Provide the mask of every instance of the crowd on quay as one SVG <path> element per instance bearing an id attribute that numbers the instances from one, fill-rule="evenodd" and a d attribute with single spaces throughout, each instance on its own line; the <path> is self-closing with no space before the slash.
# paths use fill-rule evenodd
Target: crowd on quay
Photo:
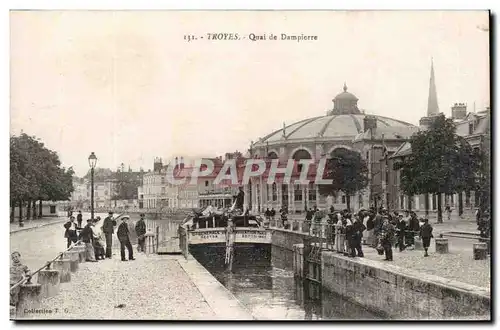
<path id="1" fill-rule="evenodd" d="M 95 219 L 88 219 L 86 226 L 82 227 L 82 215 L 80 210 L 75 221 L 75 218 L 71 213 L 68 220 L 64 225 L 65 230 L 64 236 L 67 240 L 67 248 L 81 240 L 86 246 L 86 260 L 90 262 L 112 258 L 112 245 L 113 235 L 117 226 L 117 220 L 121 218 L 121 223 L 119 224 L 116 232 L 120 245 L 121 260 L 126 262 L 125 251 L 127 248 L 128 256 L 128 260 L 134 260 L 132 246 L 130 242 L 128 220 L 131 218 L 127 215 L 121 215 L 114 218 L 114 212 L 110 211 L 99 229 L 98 228 L 101 219 L 98 215 Z M 138 238 L 138 252 L 145 252 L 145 236 L 146 232 L 145 215 L 141 213 L 140 218 L 135 225 L 135 231 Z"/>
<path id="2" fill-rule="evenodd" d="M 333 245 L 334 249 L 351 257 L 363 257 L 363 245 L 376 249 L 379 255 L 385 255 L 385 261 L 393 261 L 393 247 L 401 251 L 415 249 L 415 236 L 421 239 L 425 257 L 429 256 L 428 251 L 433 233 L 433 228 L 429 223 L 428 219 L 419 219 L 415 212 L 407 210 L 402 213 L 396 212 L 389 212 L 382 207 L 377 209 L 373 206 L 368 210 L 363 209 L 354 214 L 346 210 L 336 211 L 333 206 L 328 210 L 320 210 L 315 206 L 306 212 L 303 230 L 308 228 L 311 235 L 316 235 L 321 231 L 322 223 L 325 218 L 327 223 L 325 231 L 328 244 Z M 283 229 L 290 229 L 291 224 L 288 218 L 288 209 L 284 207 L 279 210 Z M 274 220 L 274 214 L 268 208 L 264 213 L 267 223 Z"/>

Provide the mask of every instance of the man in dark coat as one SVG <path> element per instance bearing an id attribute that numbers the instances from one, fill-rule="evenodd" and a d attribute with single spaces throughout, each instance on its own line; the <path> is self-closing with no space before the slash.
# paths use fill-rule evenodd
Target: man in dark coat
<path id="1" fill-rule="evenodd" d="M 238 194 L 235 196 L 234 197 L 236 201 L 235 209 L 239 209 L 239 210 L 243 211 L 244 207 L 244 197 L 243 186 L 242 188 L 240 185 Z"/>
<path id="2" fill-rule="evenodd" d="M 433 229 L 431 225 L 428 223 L 428 219 L 424 219 L 424 223 L 420 229 L 420 232 L 419 236 L 421 237 L 423 246 L 425 252 L 424 256 L 427 257 L 428 255 L 428 249 L 430 245 L 430 241 L 433 236 L 432 233 Z"/>
<path id="3" fill-rule="evenodd" d="M 83 219 L 81 211 L 80 210 L 77 216 L 77 219 L 78 227 L 82 227 L 82 223 Z"/>
<path id="4" fill-rule="evenodd" d="M 112 254 L 112 236 L 114 232 L 114 226 L 116 226 L 116 222 L 117 221 L 112 218 L 113 214 L 113 212 L 108 212 L 109 216 L 104 219 L 103 226 L 103 231 L 105 235 L 106 245 L 106 258 L 110 258 L 111 260 Z"/>
<path id="5" fill-rule="evenodd" d="M 363 232 L 366 228 L 359 216 L 355 218 L 355 222 L 353 223 L 350 235 L 351 235 L 351 241 L 350 246 L 351 252 L 350 256 L 355 257 L 357 251 L 357 256 L 360 257 L 364 257 L 361 244 L 363 233 Z"/>
<path id="6" fill-rule="evenodd" d="M 125 247 L 126 249 L 127 247 L 129 260 L 135 260 L 133 256 L 133 250 L 129 237 L 129 230 L 128 226 L 127 221 L 129 218 L 128 216 L 124 216 L 123 218 L 122 216 L 122 223 L 118 226 L 117 233 L 118 239 L 120 242 L 120 246 L 121 260 L 123 261 L 127 261 L 127 259 L 125 259 Z"/>
<path id="7" fill-rule="evenodd" d="M 78 230 L 82 229 L 76 224 L 75 219 L 72 215 L 69 221 L 64 224 L 65 232 L 64 237 L 67 238 L 67 248 L 69 248 L 70 247 L 72 243 L 76 243 L 78 240 L 78 235 L 77 230 Z"/>
<path id="8" fill-rule="evenodd" d="M 398 232 L 397 237 L 398 239 L 397 244 L 399 248 L 399 251 L 402 252 L 405 248 L 405 242 L 404 242 L 406 234 L 407 226 L 405 219 L 400 216 L 398 219 L 397 226 Z"/>
<path id="9" fill-rule="evenodd" d="M 146 225 L 144 219 L 145 214 L 141 214 L 140 216 L 140 220 L 136 222 L 135 229 L 138 240 L 138 251 L 141 252 L 145 252 L 145 241 L 146 237 L 144 236 L 146 233 Z"/>

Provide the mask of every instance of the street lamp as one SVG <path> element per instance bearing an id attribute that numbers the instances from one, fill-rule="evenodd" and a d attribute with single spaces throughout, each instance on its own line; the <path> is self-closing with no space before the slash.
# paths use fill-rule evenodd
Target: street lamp
<path id="1" fill-rule="evenodd" d="M 88 157 L 89 165 L 91 169 L 91 219 L 94 220 L 94 169 L 96 165 L 97 161 L 97 158 L 94 152 L 91 152 L 90 156 Z"/>

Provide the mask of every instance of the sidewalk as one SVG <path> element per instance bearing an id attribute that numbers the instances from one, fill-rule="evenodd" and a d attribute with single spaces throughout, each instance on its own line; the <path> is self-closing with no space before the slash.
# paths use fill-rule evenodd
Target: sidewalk
<path id="1" fill-rule="evenodd" d="M 193 258 L 187 261 L 182 257 L 138 254 L 135 261 L 121 262 L 119 258 L 91 263 L 80 264 L 80 269 L 72 275 L 71 282 L 61 284 L 60 292 L 57 296 L 43 300 L 40 309 L 50 310 L 50 313 L 38 314 L 37 318 L 50 319 L 120 320 L 198 320 L 251 319 L 250 313 L 216 280 Z"/>
<path id="2" fill-rule="evenodd" d="M 39 228 L 45 226 L 53 224 L 61 223 L 67 221 L 67 218 L 63 217 L 44 217 L 40 219 L 30 220 L 24 221 L 24 227 L 20 227 L 18 221 L 13 222 L 15 223 L 10 223 L 10 234 L 11 234 L 22 231 Z"/>
<path id="3" fill-rule="evenodd" d="M 490 266 L 490 256 L 485 260 L 473 260 L 472 241 L 464 240 L 457 238 L 449 238 L 449 254 L 437 254 L 435 251 L 435 242 L 432 238 L 429 250 L 429 257 L 424 257 L 424 250 L 405 250 L 399 253 L 399 249 L 393 247 L 393 262 L 381 261 L 386 257 L 377 254 L 375 249 L 365 245 L 363 248 L 365 258 L 380 261 L 406 269 L 410 269 L 424 274 L 435 275 L 448 279 L 481 287 L 490 290 L 491 273 Z"/>

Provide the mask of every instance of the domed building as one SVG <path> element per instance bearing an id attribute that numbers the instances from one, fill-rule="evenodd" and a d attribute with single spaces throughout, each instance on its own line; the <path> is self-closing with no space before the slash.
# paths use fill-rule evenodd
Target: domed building
<path id="1" fill-rule="evenodd" d="M 412 124 L 395 119 L 374 115 L 367 115 L 358 109 L 358 98 L 349 91 L 345 83 L 342 90 L 333 100 L 333 109 L 328 111 L 326 115 L 309 118 L 287 125 L 283 124 L 282 128 L 269 134 L 252 144 L 251 148 L 253 157 L 286 160 L 291 158 L 296 160 L 305 159 L 317 160 L 325 156 L 329 157 L 335 149 L 342 148 L 358 151 L 367 162 L 369 169 L 370 183 L 369 187 L 355 196 L 351 196 L 351 207 L 355 209 L 366 207 L 383 198 L 382 193 L 382 173 L 373 167 L 379 164 L 384 151 L 394 151 L 414 133 L 419 129 Z M 290 212 L 295 213 L 301 212 L 316 205 L 321 208 L 333 205 L 337 209 L 346 207 L 346 196 L 339 194 L 326 197 L 320 196 L 317 185 L 313 182 L 308 185 L 267 184 L 267 176 L 252 178 L 251 183 L 245 186 L 246 205 L 250 205 L 254 211 L 261 211 L 273 207 L 277 210 L 286 204 Z"/>

